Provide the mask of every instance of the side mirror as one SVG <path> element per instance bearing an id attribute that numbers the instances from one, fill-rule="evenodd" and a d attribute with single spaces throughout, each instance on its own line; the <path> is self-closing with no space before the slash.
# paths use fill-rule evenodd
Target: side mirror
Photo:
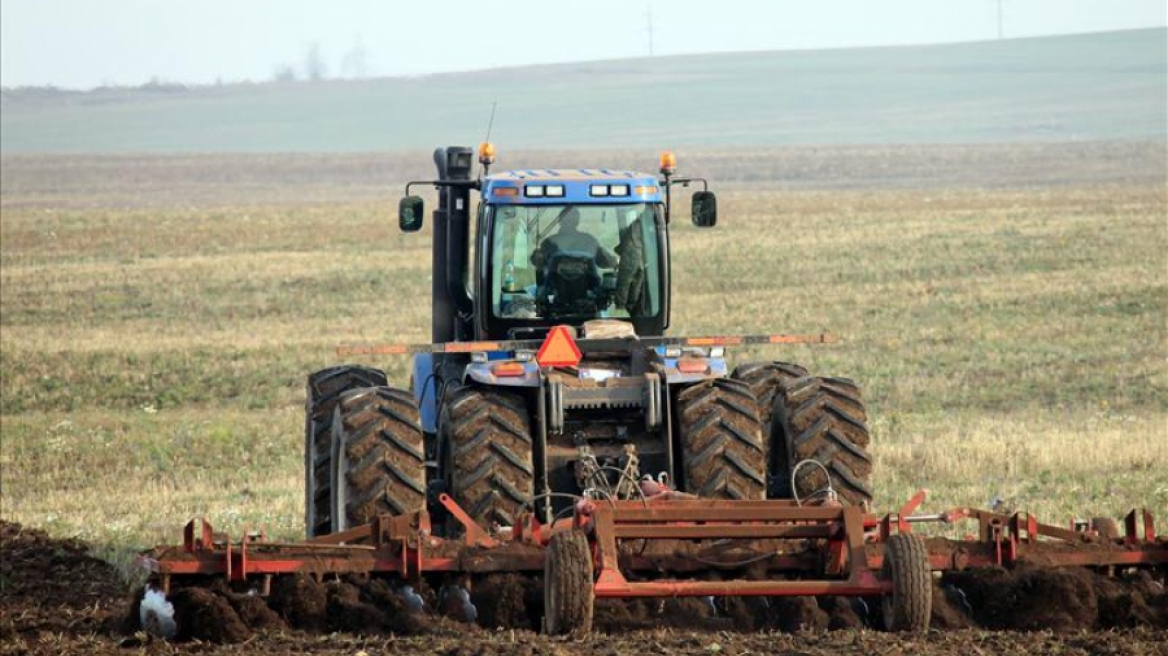
<path id="1" fill-rule="evenodd" d="M 423 199 L 418 196 L 408 196 L 402 198 L 399 204 L 399 223 L 400 229 L 404 232 L 414 232 L 420 230 L 423 224 Z"/>
<path id="2" fill-rule="evenodd" d="M 695 226 L 703 228 L 714 227 L 717 221 L 717 206 L 715 194 L 709 191 L 700 191 L 694 193 L 692 199 L 692 221 Z"/>

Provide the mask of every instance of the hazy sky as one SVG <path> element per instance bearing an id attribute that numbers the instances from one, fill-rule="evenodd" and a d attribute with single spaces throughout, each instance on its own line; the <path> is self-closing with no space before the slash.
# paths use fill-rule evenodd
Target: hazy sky
<path id="1" fill-rule="evenodd" d="M 139 84 L 154 77 L 189 83 L 269 79 L 281 65 L 301 70 L 311 44 L 316 43 L 329 74 L 406 75 L 529 64 L 643 56 L 649 54 L 648 12 L 652 10 L 654 52 L 658 55 L 728 51 L 798 49 L 983 40 L 997 38 L 999 0 L 713 0 L 541 2 L 503 0 L 443 2 L 345 0 L 0 0 L 0 80 L 4 86 L 41 85 L 82 88 L 105 84 Z M 1165 26 L 1168 22 L 1166 0 L 1000 0 L 1005 37 L 1014 37 Z"/>

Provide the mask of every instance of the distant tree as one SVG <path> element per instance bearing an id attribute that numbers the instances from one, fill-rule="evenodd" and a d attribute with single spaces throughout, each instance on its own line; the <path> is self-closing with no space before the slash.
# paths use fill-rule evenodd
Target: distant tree
<path id="1" fill-rule="evenodd" d="M 355 36 L 353 47 L 343 56 L 341 63 L 341 73 L 343 77 L 358 78 L 364 78 L 367 73 L 367 52 L 363 44 L 360 34 Z"/>
<path id="2" fill-rule="evenodd" d="M 294 82 L 297 78 L 297 73 L 292 65 L 278 65 L 274 70 L 272 80 L 278 82 Z"/>
<path id="3" fill-rule="evenodd" d="M 321 48 L 318 42 L 312 42 L 309 46 L 305 54 L 304 63 L 304 74 L 306 79 L 312 81 L 319 81 L 327 78 L 327 64 L 324 59 Z"/>

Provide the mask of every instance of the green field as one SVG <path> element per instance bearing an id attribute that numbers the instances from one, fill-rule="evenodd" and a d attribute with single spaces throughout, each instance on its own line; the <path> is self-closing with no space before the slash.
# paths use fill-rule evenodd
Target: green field
<path id="1" fill-rule="evenodd" d="M 835 331 L 843 344 L 730 354 L 733 359 L 777 358 L 802 362 L 818 373 L 848 375 L 864 383 L 874 441 L 879 508 L 891 508 L 921 486 L 931 489 L 930 508 L 988 504 L 993 496 L 1062 524 L 1069 515 L 1113 515 L 1140 504 L 1168 517 L 1168 227 L 1163 144 L 1007 145 L 980 147 L 797 150 L 816 181 L 778 180 L 760 185 L 729 151 L 695 152 L 682 162 L 733 182 L 722 190 L 720 228 L 706 233 L 678 223 L 674 233 L 675 334 Z M 260 175 L 261 156 L 74 158 L 49 156 L 6 158 L 0 220 L 0 516 L 57 533 L 82 535 L 117 554 L 176 537 L 180 525 L 200 514 L 231 531 L 262 522 L 278 537 L 302 534 L 302 403 L 306 373 L 335 362 L 334 346 L 347 342 L 425 341 L 428 323 L 428 234 L 400 235 L 389 209 L 395 191 L 378 185 L 364 167 L 382 162 L 385 177 L 429 174 L 424 154 L 391 163 L 366 156 L 308 155 L 269 159 Z M 931 163 L 949 175 L 919 175 L 903 189 L 885 181 L 886 172 L 928 169 Z M 368 359 L 405 385 L 405 360 Z M 1020 174 L 1015 185 L 1001 177 L 1010 166 L 1057 173 Z"/>
<path id="2" fill-rule="evenodd" d="M 766 52 L 648 58 L 504 69 L 411 78 L 184 88 L 107 89 L 86 93 L 6 89 L 0 98 L 0 147 L 5 152 L 374 152 L 432 148 L 436 143 L 474 143 L 484 136 L 492 103 L 499 103 L 492 137 L 508 149 L 709 147 L 796 144 L 992 143 L 996 142 L 1164 139 L 1168 134 L 1168 29 L 1155 29 L 952 45 L 790 52 Z"/>

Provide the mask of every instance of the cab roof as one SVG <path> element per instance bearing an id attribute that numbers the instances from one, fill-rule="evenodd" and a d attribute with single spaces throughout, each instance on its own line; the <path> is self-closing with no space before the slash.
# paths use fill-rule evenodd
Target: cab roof
<path id="1" fill-rule="evenodd" d="M 639 180 L 656 183 L 656 177 L 649 174 L 626 170 L 602 169 L 521 169 L 501 172 L 487 177 L 487 181 L 500 180 L 548 181 L 555 180 Z"/>
<path id="2" fill-rule="evenodd" d="M 660 186 L 656 176 L 635 171 L 606 169 L 522 169 L 506 171 L 488 176 L 483 181 L 483 197 L 487 202 L 501 204 L 538 204 L 591 203 L 600 204 L 662 202 Z"/>

